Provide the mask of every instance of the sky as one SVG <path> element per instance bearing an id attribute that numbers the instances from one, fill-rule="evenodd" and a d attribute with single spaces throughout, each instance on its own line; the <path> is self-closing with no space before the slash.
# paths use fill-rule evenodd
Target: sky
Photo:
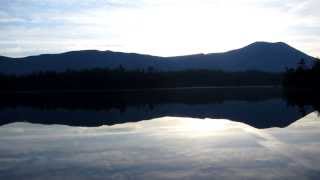
<path id="1" fill-rule="evenodd" d="M 172 56 L 203 53 L 221 52 L 242 47 L 256 41 L 285 42 L 292 46 L 313 56 L 320 57 L 320 0 L 314 0 L 1 0 L 0 11 L 0 55 L 15 57 L 21 57 L 46 53 L 57 53 L 75 50 L 91 49 L 141 53 L 162 56 Z"/>

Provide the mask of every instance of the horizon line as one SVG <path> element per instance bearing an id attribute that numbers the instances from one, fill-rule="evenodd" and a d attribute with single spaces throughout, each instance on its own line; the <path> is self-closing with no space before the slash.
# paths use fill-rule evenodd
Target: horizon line
<path id="1" fill-rule="evenodd" d="M 232 49 L 218 52 L 204 53 L 203 52 L 191 54 L 187 54 L 168 56 L 154 55 L 146 53 L 142 53 L 127 51 L 128 52 L 123 51 L 111 50 L 105 49 L 107 50 L 91 49 L 86 49 L 72 50 L 60 52 L 52 53 L 45 53 L 30 55 L 18 57 L 6 56 L 0 54 L 0 57 L 8 58 L 13 59 L 21 59 L 25 58 L 41 56 L 46 55 L 58 55 L 70 53 L 75 52 L 93 51 L 102 52 L 107 52 L 120 53 L 133 54 L 149 56 L 157 57 L 162 58 L 185 57 L 184 56 L 204 55 L 215 54 L 226 53 L 232 51 L 241 49 L 249 46 L 255 44 L 259 43 L 272 44 L 284 44 L 288 46 L 293 48 L 293 47 L 284 42 L 280 41 L 273 42 L 265 41 L 254 41 L 254 42 L 243 46 L 239 48 Z M 314 57 L 302 51 L 301 52 L 309 56 L 314 58 Z"/>

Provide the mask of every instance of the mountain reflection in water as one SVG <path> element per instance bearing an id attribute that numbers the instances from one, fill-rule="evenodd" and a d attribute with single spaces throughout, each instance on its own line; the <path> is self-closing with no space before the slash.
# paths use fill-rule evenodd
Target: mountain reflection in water
<path id="1" fill-rule="evenodd" d="M 82 126 L 87 127 L 91 126 L 112 125 L 129 122 L 134 122 L 168 116 L 200 118 L 227 119 L 244 123 L 257 128 L 286 127 L 300 118 L 315 110 L 311 105 L 302 105 L 296 106 L 288 103 L 287 99 L 284 99 L 282 88 L 266 87 L 250 87 L 246 88 L 192 88 L 170 89 L 160 89 L 123 92 L 67 93 L 31 93 L 3 95 L 0 105 L 0 125 L 16 122 L 27 122 L 43 124 L 60 124 L 74 126 Z"/>
<path id="2" fill-rule="evenodd" d="M 0 179 L 44 179 L 48 180 L 71 179 L 83 180 L 88 179 L 212 179 L 289 179 L 298 180 L 303 179 L 318 180 L 320 176 L 320 150 L 319 135 L 320 122 L 317 113 L 311 113 L 284 129 L 276 128 L 259 130 L 245 124 L 228 120 L 182 118 L 176 117 L 165 117 L 132 123 L 127 123 L 111 126 L 89 127 L 74 127 L 58 125 L 44 125 L 25 123 L 13 123 L 0 127 Z"/>

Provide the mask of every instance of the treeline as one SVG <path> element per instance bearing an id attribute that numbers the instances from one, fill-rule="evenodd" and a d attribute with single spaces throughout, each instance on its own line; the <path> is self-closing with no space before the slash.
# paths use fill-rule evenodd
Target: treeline
<path id="1" fill-rule="evenodd" d="M 128 71 L 121 67 L 114 69 L 95 69 L 76 71 L 70 70 L 63 72 L 40 72 L 27 75 L 0 75 L 1 91 L 21 91 L 44 90 L 107 90 L 130 89 L 153 88 L 195 87 L 196 86 L 222 86 L 275 85 L 280 85 L 282 80 L 281 74 L 275 73 L 270 73 L 254 71 L 236 72 L 226 72 L 215 70 L 191 70 L 171 72 L 158 72 L 151 68 L 147 70 L 134 70 Z"/>
<path id="2" fill-rule="evenodd" d="M 283 83 L 284 87 L 289 88 L 297 88 L 302 89 L 300 88 L 309 89 L 320 89 L 320 83 L 319 85 L 320 79 L 320 61 L 318 58 L 315 62 L 314 65 L 310 68 L 307 67 L 304 59 L 301 59 L 296 69 L 291 68 L 286 70 L 284 77 Z"/>

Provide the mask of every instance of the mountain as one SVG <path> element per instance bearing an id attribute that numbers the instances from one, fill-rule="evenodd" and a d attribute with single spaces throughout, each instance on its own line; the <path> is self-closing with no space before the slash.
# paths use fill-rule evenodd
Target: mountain
<path id="1" fill-rule="evenodd" d="M 95 68 L 118 68 L 120 65 L 126 69 L 146 69 L 150 67 L 159 70 L 167 71 L 193 69 L 215 69 L 227 71 L 237 71 L 254 70 L 270 72 L 280 72 L 284 71 L 286 67 L 296 67 L 298 61 L 302 58 L 306 60 L 307 65 L 312 65 L 314 58 L 282 42 L 273 43 L 265 42 L 256 42 L 242 48 L 221 53 L 201 54 L 172 57 L 162 57 L 147 55 L 132 53 L 127 53 L 108 51 L 87 50 L 79 51 L 74 51 L 58 54 L 46 54 L 21 58 L 13 58 L 0 56 L 0 72 L 8 74 L 24 74 L 41 71 L 64 71 L 68 69 L 77 70 Z"/>

